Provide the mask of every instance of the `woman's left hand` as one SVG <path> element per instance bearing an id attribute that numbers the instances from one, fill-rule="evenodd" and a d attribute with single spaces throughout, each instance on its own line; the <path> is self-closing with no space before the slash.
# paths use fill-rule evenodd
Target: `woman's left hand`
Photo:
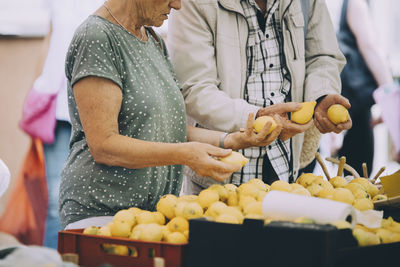
<path id="1" fill-rule="evenodd" d="M 273 117 L 277 125 L 275 129 L 270 133 L 268 133 L 272 124 L 271 122 L 268 122 L 260 132 L 256 133 L 253 127 L 254 119 L 254 114 L 250 113 L 248 117 L 246 128 L 238 132 L 231 133 L 227 135 L 224 142 L 224 146 L 233 150 L 237 150 L 250 147 L 256 147 L 267 146 L 277 138 L 281 132 L 282 128 L 282 124 L 281 119 L 279 115 L 274 115 Z"/>

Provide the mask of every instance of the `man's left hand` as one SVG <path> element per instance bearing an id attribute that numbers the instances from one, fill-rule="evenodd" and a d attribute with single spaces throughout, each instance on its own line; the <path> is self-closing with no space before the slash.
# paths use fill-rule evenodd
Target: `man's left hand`
<path id="1" fill-rule="evenodd" d="M 348 121 L 340 124 L 336 125 L 329 120 L 327 116 L 327 111 L 329 107 L 335 104 L 339 104 L 344 106 L 347 110 L 351 107 L 350 102 L 344 97 L 338 94 L 329 94 L 324 97 L 319 103 L 315 109 L 314 116 L 314 123 L 318 129 L 322 134 L 331 132 L 340 133 L 341 131 L 350 129 L 352 126 L 352 121 L 350 117 Z"/>

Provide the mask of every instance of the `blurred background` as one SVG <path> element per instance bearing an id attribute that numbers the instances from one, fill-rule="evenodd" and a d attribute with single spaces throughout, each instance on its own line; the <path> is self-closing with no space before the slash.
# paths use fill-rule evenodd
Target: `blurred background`
<path id="1" fill-rule="evenodd" d="M 51 16 L 48 5 L 49 0 L 0 0 L 0 120 L 1 124 L 0 131 L 0 157 L 10 169 L 11 175 L 11 183 L 7 193 L 0 198 L 0 215 L 3 211 L 5 203 L 14 185 L 14 181 L 20 168 L 29 145 L 30 138 L 18 128 L 18 123 L 22 115 L 23 102 L 34 81 L 40 74 L 48 46 L 46 38 L 49 32 Z M 377 35 L 376 40 L 389 62 L 393 76 L 398 82 L 400 78 L 400 0 L 370 0 L 369 4 Z M 386 126 L 382 123 L 374 127 L 375 151 L 373 174 L 383 165 L 387 168 L 384 174 L 389 174 L 399 169 L 399 164 L 394 161 L 391 152 L 391 143 Z M 167 32 L 167 23 L 157 30 L 166 38 Z M 380 114 L 380 109 L 375 106 L 372 108 L 374 117 L 378 118 Z M 335 19 L 334 11 L 331 18 Z"/>

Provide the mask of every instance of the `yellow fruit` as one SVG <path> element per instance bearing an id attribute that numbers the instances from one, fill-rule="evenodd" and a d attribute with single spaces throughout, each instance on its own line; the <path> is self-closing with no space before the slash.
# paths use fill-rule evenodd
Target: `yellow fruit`
<path id="1" fill-rule="evenodd" d="M 333 185 L 334 188 L 341 188 L 345 187 L 348 183 L 347 180 L 340 176 L 337 176 L 332 178 L 328 181 Z"/>
<path id="2" fill-rule="evenodd" d="M 296 181 L 296 183 L 302 185 L 303 187 L 307 187 L 314 183 L 317 179 L 317 178 L 318 177 L 311 173 L 304 173 L 300 175 Z"/>
<path id="3" fill-rule="evenodd" d="M 361 189 L 359 189 L 357 190 L 353 192 L 352 192 L 355 198 L 358 199 L 371 199 L 369 194 L 365 191 Z"/>
<path id="4" fill-rule="evenodd" d="M 228 207 L 223 210 L 222 213 L 223 214 L 228 214 L 233 215 L 237 219 L 239 223 L 242 223 L 244 218 L 242 213 L 241 212 L 238 208 L 228 206 Z"/>
<path id="5" fill-rule="evenodd" d="M 215 220 L 217 222 L 226 223 L 237 224 L 239 223 L 236 217 L 230 214 L 222 214 L 218 216 Z"/>
<path id="6" fill-rule="evenodd" d="M 236 192 L 232 191 L 231 190 L 228 194 L 227 204 L 230 206 L 237 206 L 239 202 L 239 198 Z"/>
<path id="7" fill-rule="evenodd" d="M 195 202 L 190 202 L 192 203 L 187 203 L 183 208 L 183 217 L 187 219 L 187 220 L 197 218 L 199 218 L 203 216 L 203 210 L 199 203 Z"/>
<path id="8" fill-rule="evenodd" d="M 351 183 L 347 184 L 344 188 L 348 189 L 353 193 L 359 190 L 364 190 L 362 191 L 367 192 L 367 189 L 362 185 L 358 183 Z"/>
<path id="9" fill-rule="evenodd" d="M 147 224 L 156 222 L 155 218 L 154 213 L 153 213 L 149 211 L 145 211 L 141 213 L 137 216 L 137 223 L 140 224 Z"/>
<path id="10" fill-rule="evenodd" d="M 171 219 L 174 217 L 175 217 L 174 207 L 177 202 L 177 198 L 175 195 L 170 194 L 162 196 L 158 202 L 156 207 L 157 211 L 161 212 L 166 218 Z"/>
<path id="11" fill-rule="evenodd" d="M 186 243 L 187 241 L 187 240 L 184 234 L 179 232 L 173 232 L 168 235 L 165 242 L 178 244 L 182 243 Z"/>
<path id="12" fill-rule="evenodd" d="M 354 208 L 355 208 L 361 211 L 373 209 L 374 207 L 373 203 L 370 199 L 364 198 L 360 198 L 362 199 L 355 199 L 355 200 L 353 204 Z"/>
<path id="13" fill-rule="evenodd" d="M 225 163 L 234 165 L 238 165 L 242 167 L 250 161 L 240 153 L 235 151 L 232 151 L 230 155 L 226 156 L 227 157 L 220 158 L 221 161 Z"/>
<path id="14" fill-rule="evenodd" d="M 259 117 L 254 121 L 253 126 L 254 130 L 258 133 L 262 132 L 261 131 L 265 126 L 268 122 L 271 122 L 271 125 L 268 131 L 268 135 L 269 134 L 277 127 L 277 124 L 273 118 L 269 116 L 262 116 L 260 117 Z"/>
<path id="15" fill-rule="evenodd" d="M 319 185 L 324 189 L 334 189 L 333 185 L 326 180 L 320 179 L 316 179 L 314 183 Z"/>
<path id="16" fill-rule="evenodd" d="M 112 245 L 111 253 L 117 255 L 124 256 L 128 256 L 129 254 L 129 250 L 127 246 L 121 245 Z"/>
<path id="17" fill-rule="evenodd" d="M 137 225 L 133 228 L 131 233 L 129 237 L 131 239 L 139 240 L 140 239 L 140 235 L 144 228 L 145 228 L 147 224 L 139 224 Z"/>
<path id="18" fill-rule="evenodd" d="M 255 185 L 259 190 L 266 191 L 268 190 L 268 185 L 265 184 L 261 179 L 257 178 L 252 178 L 254 179 L 249 180 L 249 182 L 247 183 Z"/>
<path id="19" fill-rule="evenodd" d="M 185 202 L 193 202 L 197 201 L 197 197 L 199 196 L 196 195 L 183 195 L 178 197 L 178 202 L 184 201 Z"/>
<path id="20" fill-rule="evenodd" d="M 370 184 L 367 190 L 370 195 L 372 198 L 379 194 L 379 188 L 371 183 Z"/>
<path id="21" fill-rule="evenodd" d="M 233 191 L 231 192 L 236 192 L 237 188 L 237 186 L 233 184 L 225 184 L 224 186 L 229 192 Z"/>
<path id="22" fill-rule="evenodd" d="M 173 232 L 179 232 L 183 233 L 184 231 L 189 229 L 189 224 L 187 220 L 185 218 L 181 217 L 176 217 L 172 219 L 167 225 L 168 226 L 170 231 Z"/>
<path id="23" fill-rule="evenodd" d="M 114 215 L 113 220 L 114 221 L 122 221 L 130 223 L 131 227 L 132 226 L 135 224 L 135 216 L 131 211 L 127 210 L 120 210 Z"/>
<path id="24" fill-rule="evenodd" d="M 388 196 L 379 194 L 377 195 L 374 197 L 373 198 L 374 203 L 376 201 L 387 200 L 387 197 Z"/>
<path id="25" fill-rule="evenodd" d="M 349 114 L 347 109 L 342 105 L 338 104 L 334 104 L 328 108 L 327 115 L 330 121 L 335 124 L 343 123 L 348 121 L 349 119 Z"/>
<path id="26" fill-rule="evenodd" d="M 204 190 L 199 193 L 197 201 L 201 206 L 204 209 L 208 208 L 212 203 L 219 201 L 219 194 L 215 190 L 211 190 L 208 189 Z"/>
<path id="27" fill-rule="evenodd" d="M 97 232 L 97 235 L 104 236 L 112 236 L 111 233 L 110 228 L 106 226 L 102 226 L 104 227 L 99 228 Z"/>
<path id="28" fill-rule="evenodd" d="M 112 235 L 112 236 L 119 237 L 129 237 L 131 233 L 131 230 L 132 226 L 130 223 L 123 221 L 113 221 L 112 225 L 110 227 L 110 231 Z"/>
<path id="29" fill-rule="evenodd" d="M 98 227 L 94 226 L 90 226 L 86 228 L 85 228 L 83 232 L 83 234 L 87 234 L 96 235 L 98 232 Z"/>
<path id="30" fill-rule="evenodd" d="M 301 103 L 302 105 L 301 109 L 298 110 L 294 112 L 292 112 L 291 116 L 291 120 L 296 123 L 301 124 L 305 124 L 309 122 L 311 120 L 314 113 L 314 109 L 317 103 L 316 101 L 312 101 L 310 102 L 305 102 Z"/>
<path id="31" fill-rule="evenodd" d="M 261 201 L 262 202 L 264 198 L 267 193 L 268 192 L 263 191 L 259 191 L 256 198 L 257 201 Z"/>
<path id="32" fill-rule="evenodd" d="M 363 178 L 355 178 L 349 183 L 353 183 L 360 184 L 364 189 L 364 190 L 368 191 L 368 187 L 369 189 L 370 185 L 373 185 L 367 180 L 369 179 Z"/>
<path id="33" fill-rule="evenodd" d="M 376 233 L 376 234 L 380 239 L 382 243 L 389 243 L 393 242 L 392 239 L 393 233 L 388 230 L 384 229 L 378 229 Z"/>
<path id="34" fill-rule="evenodd" d="M 136 220 L 137 215 L 141 213 L 142 212 L 144 211 L 136 207 L 132 207 L 127 210 L 132 213 L 134 216 Z"/>
<path id="35" fill-rule="evenodd" d="M 189 239 L 189 230 L 185 230 L 187 231 L 183 231 L 185 232 L 183 233 L 187 240 Z"/>
<path id="36" fill-rule="evenodd" d="M 335 191 L 335 189 L 331 188 L 333 189 L 323 189 L 318 193 L 318 197 L 328 199 L 333 199 L 333 195 Z"/>
<path id="37" fill-rule="evenodd" d="M 321 191 L 322 190 L 323 190 L 322 186 L 321 186 L 317 184 L 313 184 L 309 186 L 308 185 L 307 189 L 311 194 L 313 196 L 318 196 L 318 195 Z"/>
<path id="38" fill-rule="evenodd" d="M 212 184 L 208 189 L 217 191 L 219 195 L 219 199 L 222 201 L 226 201 L 228 197 L 228 191 L 223 185 L 219 184 Z"/>
<path id="39" fill-rule="evenodd" d="M 291 191 L 292 194 L 296 194 L 306 196 L 310 196 L 310 197 L 312 196 L 310 192 L 306 189 L 302 187 L 303 188 L 297 188 Z"/>
<path id="40" fill-rule="evenodd" d="M 354 196 L 351 192 L 350 190 L 343 188 L 336 188 L 334 191 L 333 196 L 333 200 L 343 202 L 352 205 L 354 201 Z"/>
<path id="41" fill-rule="evenodd" d="M 289 192 L 291 191 L 291 187 L 290 184 L 285 181 L 279 180 L 276 181 L 271 184 L 270 190 L 272 191 L 275 190 Z"/>
<path id="42" fill-rule="evenodd" d="M 294 222 L 299 223 L 308 224 L 312 224 L 316 222 L 311 218 L 307 217 L 300 217 L 296 219 L 295 218 Z"/>
<path id="43" fill-rule="evenodd" d="M 210 205 L 210 206 L 207 211 L 207 214 L 210 216 L 215 218 L 219 216 L 226 207 L 227 209 L 227 205 L 225 203 L 218 201 Z"/>
<path id="44" fill-rule="evenodd" d="M 262 215 L 262 202 L 253 202 L 244 207 L 244 215 L 247 215 L 251 214 L 256 215 Z"/>
<path id="45" fill-rule="evenodd" d="M 160 212 L 153 212 L 154 222 L 160 225 L 164 225 L 166 221 L 165 218 L 165 216 Z"/>
<path id="46" fill-rule="evenodd" d="M 353 231 L 353 235 L 356 239 L 358 242 L 359 246 L 377 245 L 381 243 L 380 240 L 380 239 L 376 234 L 362 230 L 363 229 L 354 229 Z"/>
<path id="47" fill-rule="evenodd" d="M 254 197 L 248 196 L 241 196 L 239 201 L 239 205 L 242 210 L 244 210 L 245 207 L 251 203 L 256 202 L 256 199 Z"/>
<path id="48" fill-rule="evenodd" d="M 331 223 L 329 223 L 335 226 L 336 228 L 341 229 L 351 229 L 352 227 L 350 223 L 346 221 L 336 221 Z"/>
<path id="49" fill-rule="evenodd" d="M 400 234 L 398 233 L 393 233 L 391 237 L 391 242 L 400 242 Z"/>
<path id="50" fill-rule="evenodd" d="M 178 202 L 177 202 L 174 208 L 175 215 L 176 217 L 180 216 L 178 217 L 183 217 L 183 210 L 186 205 L 187 203 L 188 205 L 188 202 L 182 201 Z"/>
<path id="51" fill-rule="evenodd" d="M 173 233 L 168 229 L 170 228 L 166 225 L 163 225 L 162 228 L 163 240 L 166 241 L 167 237 L 170 233 Z"/>
<path id="52" fill-rule="evenodd" d="M 161 241 L 163 236 L 162 227 L 161 225 L 154 223 L 149 223 L 151 224 L 147 224 L 141 231 L 139 240 L 153 242 L 159 242 Z"/>
<path id="53" fill-rule="evenodd" d="M 257 186 L 253 184 L 245 183 L 246 184 L 241 184 L 238 188 L 238 192 L 240 197 L 246 196 L 250 196 L 255 198 L 257 195 L 259 191 L 258 187 Z"/>
<path id="54" fill-rule="evenodd" d="M 291 191 L 296 190 L 294 189 L 304 188 L 301 184 L 293 183 L 291 185 L 290 183 L 291 189 Z"/>

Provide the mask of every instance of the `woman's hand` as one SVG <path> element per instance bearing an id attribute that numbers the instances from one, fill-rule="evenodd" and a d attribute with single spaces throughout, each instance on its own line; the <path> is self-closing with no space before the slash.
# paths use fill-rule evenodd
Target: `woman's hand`
<path id="1" fill-rule="evenodd" d="M 260 132 L 256 133 L 253 127 L 254 121 L 254 113 L 249 113 L 246 129 L 241 129 L 241 131 L 228 134 L 225 139 L 224 143 L 224 147 L 231 148 L 235 150 L 251 147 L 267 146 L 277 138 L 281 132 L 282 126 L 281 119 L 279 115 L 274 115 L 273 117 L 277 125 L 275 129 L 270 133 L 268 133 L 272 124 L 271 122 L 268 122 Z"/>
<path id="2" fill-rule="evenodd" d="M 223 181 L 227 179 L 235 172 L 241 169 L 241 166 L 237 165 L 233 165 L 225 163 L 218 159 L 229 155 L 233 151 L 230 149 L 222 149 L 209 144 L 202 143 L 196 142 L 189 142 L 184 144 L 186 148 L 184 153 L 185 159 L 184 165 L 188 166 L 192 169 L 199 175 L 205 177 L 210 177 L 218 181 Z"/>

